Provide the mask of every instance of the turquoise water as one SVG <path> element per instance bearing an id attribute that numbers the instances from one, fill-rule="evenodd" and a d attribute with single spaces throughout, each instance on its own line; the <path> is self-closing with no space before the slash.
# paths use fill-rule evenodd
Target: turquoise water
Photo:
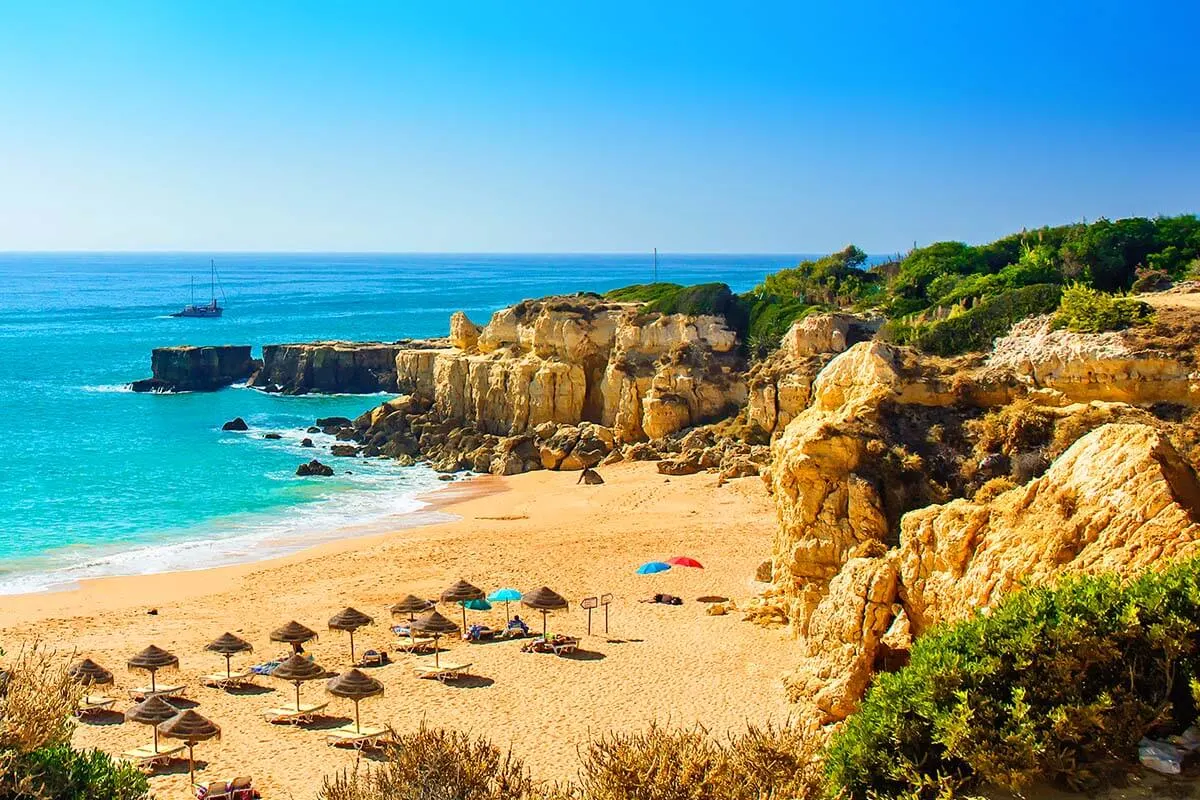
<path id="1" fill-rule="evenodd" d="M 315 452 L 297 447 L 304 430 L 317 416 L 355 416 L 382 401 L 381 396 L 279 397 L 237 387 L 213 393 L 144 396 L 123 389 L 129 380 L 148 376 L 151 348 L 171 344 L 252 344 L 274 343 L 331 339 L 383 340 L 446 334 L 449 313 L 460 309 L 484 323 L 493 311 L 522 299 L 560 292 L 600 291 L 652 278 L 647 256 L 388 255 L 215 254 L 227 311 L 222 319 L 177 319 L 167 316 L 190 300 L 189 280 L 195 274 L 207 300 L 208 254 L 0 254 L 0 418 L 8 429 L 7 446 L 0 456 L 0 594 L 67 586 L 81 578 L 195 568 L 268 557 L 326 539 L 430 519 L 416 496 L 444 485 L 425 467 L 400 468 L 384 460 L 334 459 L 339 474 L 326 480 L 296 478 L 295 466 Z M 688 283 L 720 279 L 743 291 L 769 272 L 795 263 L 799 256 L 663 256 L 659 260 L 659 279 Z M 247 434 L 222 433 L 219 426 L 233 416 L 244 416 L 252 430 Z M 261 438 L 267 430 L 284 434 L 279 442 Z"/>

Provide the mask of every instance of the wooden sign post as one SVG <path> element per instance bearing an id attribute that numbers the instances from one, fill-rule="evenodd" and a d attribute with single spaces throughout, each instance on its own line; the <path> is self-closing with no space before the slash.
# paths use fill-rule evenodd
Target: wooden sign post
<path id="1" fill-rule="evenodd" d="M 580 607 L 586 609 L 588 613 L 587 633 L 590 636 L 592 632 L 592 610 L 598 606 L 598 599 L 595 597 L 587 597 L 580 601 Z"/>
<path id="2" fill-rule="evenodd" d="M 613 597 L 612 593 L 601 594 L 599 601 L 604 608 L 605 612 L 605 633 L 608 634 L 609 630 L 609 607 L 612 601 Z"/>

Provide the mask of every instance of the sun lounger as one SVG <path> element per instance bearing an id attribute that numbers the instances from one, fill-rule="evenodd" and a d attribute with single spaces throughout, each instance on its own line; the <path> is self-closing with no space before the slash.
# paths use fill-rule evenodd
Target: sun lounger
<path id="1" fill-rule="evenodd" d="M 116 702 L 116 699 L 102 695 L 88 695 L 81 700 L 75 712 L 76 717 L 82 718 L 89 714 L 104 710 L 108 710 L 112 708 Z"/>
<path id="2" fill-rule="evenodd" d="M 130 690 L 129 694 L 132 699 L 139 701 L 147 699 L 151 696 L 170 697 L 181 697 L 185 695 L 187 688 L 183 683 L 179 685 L 157 685 L 153 690 L 148 686 L 135 688 Z"/>
<path id="3" fill-rule="evenodd" d="M 414 671 L 418 678 L 432 678 L 442 681 L 458 679 L 468 674 L 471 663 L 460 664 L 444 663 L 437 665 L 430 663 L 415 664 Z"/>
<path id="4" fill-rule="evenodd" d="M 311 722 L 320 712 L 328 706 L 328 702 L 316 704 L 302 704 L 298 707 L 285 707 L 268 709 L 263 712 L 268 721 L 274 723 L 302 724 Z"/>
<path id="5" fill-rule="evenodd" d="M 501 633 L 487 626 L 475 624 L 470 626 L 462 636 L 463 640 L 472 643 L 480 643 L 494 640 Z"/>
<path id="6" fill-rule="evenodd" d="M 193 784 L 194 789 L 197 800 L 254 800 L 257 796 L 250 777 L 237 777 L 230 781 L 214 781 L 203 784 Z"/>
<path id="7" fill-rule="evenodd" d="M 127 761 L 144 770 L 150 770 L 159 765 L 168 763 L 171 759 L 185 750 L 185 745 L 166 747 L 160 746 L 158 750 L 154 749 L 153 745 L 146 745 L 120 754 L 121 759 Z"/>
<path id="8" fill-rule="evenodd" d="M 400 639 L 396 642 L 396 648 L 404 652 L 415 653 L 432 650 L 435 646 L 437 640 L 432 637 L 420 637 L 413 639 L 408 638 Z"/>
<path id="9" fill-rule="evenodd" d="M 556 636 L 550 639 L 537 638 L 525 644 L 522 648 L 522 652 L 533 653 L 552 653 L 556 655 L 562 655 L 576 652 L 580 641 L 577 637 Z"/>
<path id="10" fill-rule="evenodd" d="M 327 744 L 334 746 L 342 745 L 352 747 L 357 750 L 377 748 L 392 741 L 394 734 L 390 727 L 380 726 L 365 726 L 356 731 L 354 725 L 350 724 L 327 732 Z"/>
<path id="11" fill-rule="evenodd" d="M 236 688 L 254 684 L 257 674 L 250 670 L 246 670 L 229 674 L 223 673 L 216 673 L 207 675 L 201 680 L 204 686 L 221 689 Z"/>
<path id="12" fill-rule="evenodd" d="M 368 650 L 363 655 L 357 666 L 365 667 L 382 666 L 387 664 L 389 660 L 386 650 Z"/>

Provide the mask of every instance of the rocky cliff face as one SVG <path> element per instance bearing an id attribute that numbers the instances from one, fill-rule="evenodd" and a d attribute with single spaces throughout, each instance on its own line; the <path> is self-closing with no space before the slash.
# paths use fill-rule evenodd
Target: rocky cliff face
<path id="1" fill-rule="evenodd" d="M 1180 375 L 1180 364 L 1162 366 L 1127 352 L 1097 358 L 1097 344 L 1071 335 L 1025 352 L 1060 353 L 1054 369 L 1041 368 L 1051 359 L 1017 359 L 1006 366 L 996 353 L 980 368 L 925 359 L 875 341 L 860 343 L 831 359 L 811 382 L 809 401 L 775 438 L 767 479 L 776 501 L 780 527 L 773 547 L 772 584 L 756 614 L 786 620 L 801 641 L 801 663 L 786 679 L 792 695 L 824 723 L 852 713 L 876 670 L 895 649 L 936 623 L 964 618 L 1019 586 L 1043 582 L 1069 571 L 1116 571 L 1124 575 L 1200 552 L 1200 481 L 1164 432 L 1168 426 L 1148 413 L 1120 403 L 1066 404 L 1098 396 L 1136 398 L 1144 403 L 1191 403 L 1190 377 Z M 1020 442 L 1027 426 L 1046 423 L 1036 409 L 994 422 L 983 419 L 991 403 L 1007 404 L 1017 397 L 1051 406 L 1053 414 L 1077 426 L 1088 420 L 1131 417 L 1147 423 L 1082 425 L 1062 454 L 1039 477 L 975 500 L 955 499 L 942 452 L 955 449 L 947 442 L 975 430 L 976 445 L 998 425 L 1018 426 L 1001 432 Z M 968 439 L 958 444 L 956 469 L 982 470 L 993 457 L 973 463 L 980 453 Z M 1137 374 L 1172 376 L 1137 389 Z M 1132 375 L 1125 385 L 1096 375 Z M 1075 348 L 1078 356 L 1062 356 L 1063 348 Z"/>
<path id="2" fill-rule="evenodd" d="M 360 393 L 393 392 L 398 390 L 397 356 L 401 351 L 414 350 L 421 351 L 436 346 L 437 342 L 408 341 L 391 344 L 335 342 L 269 345 L 263 346 L 263 367 L 251 378 L 250 385 L 266 391 L 297 395 L 313 392 L 328 393 Z"/>
<path id="3" fill-rule="evenodd" d="M 251 346 L 226 346 L 200 347 L 186 346 L 155 348 L 152 353 L 152 378 L 132 382 L 130 387 L 138 392 L 212 391 L 249 378 L 261 363 L 251 357 Z"/>
<path id="4" fill-rule="evenodd" d="M 485 327 L 476 326 L 460 312 L 451 317 L 450 347 L 397 350 L 394 370 L 398 389 L 413 396 L 399 400 L 405 413 L 389 405 L 357 421 L 355 431 L 369 453 L 431 457 L 441 469 L 467 468 L 504 474 L 540 468 L 577 469 L 593 466 L 621 446 L 671 436 L 689 427 L 727 417 L 746 402 L 745 365 L 735 334 L 720 317 L 642 314 L 634 306 L 585 297 L 567 297 L 528 301 L 497 312 Z"/>

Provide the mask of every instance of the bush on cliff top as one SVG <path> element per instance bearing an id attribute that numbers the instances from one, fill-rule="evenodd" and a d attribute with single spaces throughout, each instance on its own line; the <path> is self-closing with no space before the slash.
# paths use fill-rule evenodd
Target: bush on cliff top
<path id="1" fill-rule="evenodd" d="M 1067 578 L 1054 588 L 1032 588 L 1007 597 L 989 613 L 928 634 L 916 641 L 909 666 L 895 673 L 880 675 L 859 709 L 834 737 L 826 753 L 828 791 L 856 800 L 881 797 L 942 798 L 983 783 L 1019 790 L 1040 778 L 1078 789 L 1095 787 L 1127 770 L 1136 758 L 1137 741 L 1159 723 L 1181 727 L 1196 716 L 1189 683 L 1200 673 L 1197 621 L 1200 617 L 1200 559 L 1124 583 L 1112 576 Z"/>
<path id="2" fill-rule="evenodd" d="M 896 319 L 887 324 L 883 333 L 886 338 L 901 344 L 912 344 L 924 352 L 944 356 L 951 356 L 973 351 L 988 350 L 995 339 L 1006 334 L 1015 323 L 1030 316 L 1052 312 L 1058 307 L 1062 288 L 1053 284 L 1038 284 L 1004 291 L 978 301 L 974 307 L 942 320 L 926 323 L 914 323 Z"/>
<path id="3" fill-rule="evenodd" d="M 1095 333 L 1121 329 L 1150 321 L 1153 315 L 1149 305 L 1130 296 L 1103 292 L 1076 282 L 1063 291 L 1061 302 L 1053 320 L 1056 327 L 1064 327 L 1074 332 Z"/>

